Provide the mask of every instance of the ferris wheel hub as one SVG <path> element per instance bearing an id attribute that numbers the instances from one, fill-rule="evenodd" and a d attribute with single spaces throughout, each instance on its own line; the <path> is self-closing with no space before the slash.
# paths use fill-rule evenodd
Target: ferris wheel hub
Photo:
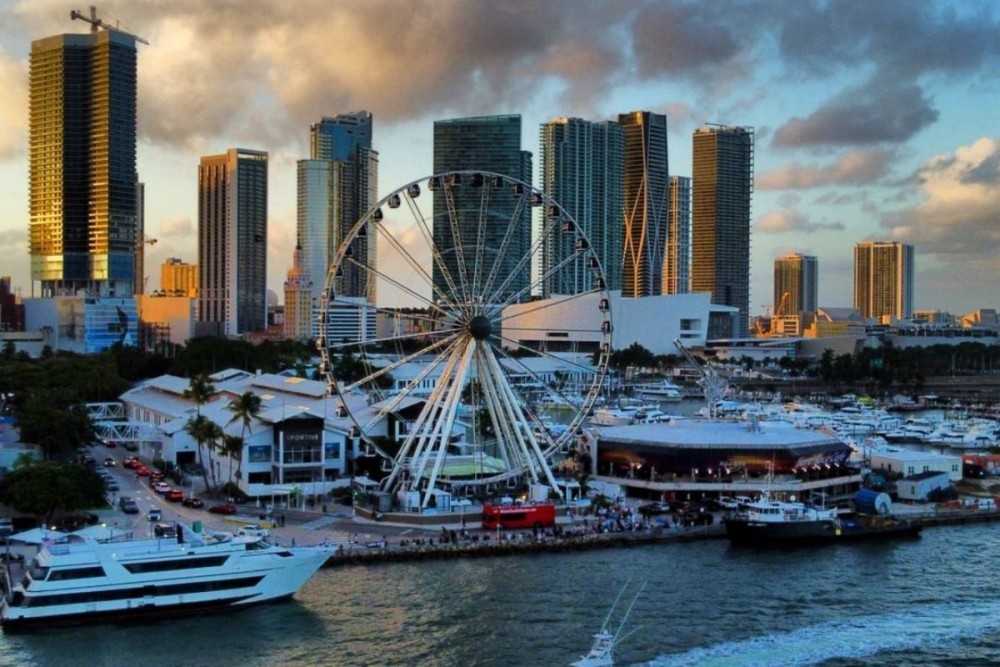
<path id="1" fill-rule="evenodd" d="M 483 315 L 478 315 L 473 317 L 468 326 L 470 335 L 477 341 L 485 340 L 492 334 L 493 326 L 489 318 Z"/>

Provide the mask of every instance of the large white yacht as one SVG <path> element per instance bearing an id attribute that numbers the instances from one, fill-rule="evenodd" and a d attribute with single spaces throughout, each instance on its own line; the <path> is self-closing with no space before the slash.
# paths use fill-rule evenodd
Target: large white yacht
<path id="1" fill-rule="evenodd" d="M 88 537 L 70 536 L 64 541 L 45 545 L 25 566 L 21 580 L 15 583 L 4 573 L 4 596 L 0 606 L 0 620 L 6 628 L 51 626 L 110 620 L 138 620 L 143 618 L 234 609 L 291 597 L 328 559 L 332 550 L 324 547 L 279 547 L 259 538 L 203 535 L 181 526 L 178 537 L 102 543 Z"/>

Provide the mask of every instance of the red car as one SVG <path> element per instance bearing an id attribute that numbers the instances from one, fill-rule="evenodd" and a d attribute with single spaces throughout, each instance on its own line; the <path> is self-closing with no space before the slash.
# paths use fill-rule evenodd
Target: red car
<path id="1" fill-rule="evenodd" d="M 176 489 L 172 489 L 165 494 L 166 501 L 176 502 L 183 501 L 184 495 L 182 491 Z"/>
<path id="2" fill-rule="evenodd" d="M 231 503 L 222 503 L 210 507 L 208 511 L 212 513 L 230 515 L 237 514 L 237 506 Z"/>
<path id="3" fill-rule="evenodd" d="M 136 468 L 135 471 L 137 476 L 149 476 L 150 472 L 149 469 L 143 466 Z"/>

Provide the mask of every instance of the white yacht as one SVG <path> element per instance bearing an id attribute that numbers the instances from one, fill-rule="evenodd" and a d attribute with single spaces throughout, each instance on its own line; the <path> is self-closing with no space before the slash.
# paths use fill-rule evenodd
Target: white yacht
<path id="1" fill-rule="evenodd" d="M 28 628 L 111 620 L 127 621 L 153 617 L 238 609 L 255 604 L 290 598 L 327 561 L 333 549 L 325 547 L 280 548 L 261 538 L 201 535 L 181 526 L 176 538 L 99 543 L 91 537 L 69 536 L 63 541 L 47 544 L 25 565 L 21 581 L 15 582 L 3 573 L 4 597 L 0 604 L 0 620 L 6 628 Z"/>
<path id="2" fill-rule="evenodd" d="M 638 628 L 623 632 L 630 613 L 646 584 L 642 584 L 623 613 L 619 607 L 623 596 L 629 585 L 627 582 L 619 593 L 601 628 L 593 637 L 594 641 L 588 654 L 571 663 L 570 667 L 614 667 L 614 649 L 627 638 L 636 632 Z"/>
<path id="3" fill-rule="evenodd" d="M 682 388 L 666 379 L 661 382 L 657 383 L 637 385 L 634 390 L 635 395 L 640 399 L 661 402 L 680 402 L 684 397 Z"/>

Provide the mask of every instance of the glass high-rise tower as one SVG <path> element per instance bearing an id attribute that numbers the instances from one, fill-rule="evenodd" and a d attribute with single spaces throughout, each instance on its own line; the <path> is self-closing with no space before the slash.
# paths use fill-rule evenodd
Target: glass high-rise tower
<path id="1" fill-rule="evenodd" d="M 637 297 L 661 294 L 664 255 L 668 232 L 668 195 L 667 118 L 663 115 L 643 110 L 619 115 L 619 123 L 624 131 L 624 168 L 623 191 L 624 223 L 622 284 L 622 296 Z"/>
<path id="2" fill-rule="evenodd" d="M 854 252 L 854 307 L 858 309 L 864 318 L 911 318 L 913 311 L 914 281 L 914 246 L 900 242 L 866 241 L 857 243 Z"/>
<path id="3" fill-rule="evenodd" d="M 267 319 L 266 282 L 268 153 L 260 151 L 230 148 L 225 154 L 202 157 L 199 166 L 199 208 L 198 243 L 199 262 L 198 311 L 198 334 L 231 336 L 265 330 Z"/>
<path id="4" fill-rule="evenodd" d="M 298 185 L 298 243 L 301 247 L 304 268 L 312 277 L 314 299 L 322 290 L 329 265 L 344 236 L 377 200 L 378 170 L 378 152 L 372 149 L 373 118 L 370 112 L 364 110 L 322 118 L 310 127 L 311 159 L 299 162 Z M 376 298 L 374 280 L 365 281 L 361 272 L 354 266 L 343 266 L 343 276 L 336 281 L 335 290 L 340 295 L 365 298 L 374 305 Z M 367 266 L 376 267 L 376 240 L 374 235 L 355 238 L 353 250 L 357 257 L 365 257 Z"/>
<path id="5" fill-rule="evenodd" d="M 749 323 L 750 245 L 750 211 L 753 188 L 754 153 L 754 133 L 752 128 L 711 125 L 695 130 L 693 137 L 693 181 L 691 292 L 712 292 L 712 303 L 739 308 L 739 336 L 747 336 Z"/>
<path id="6" fill-rule="evenodd" d="M 136 273 L 137 223 L 136 127 L 137 88 L 136 81 L 137 56 L 134 36 L 115 30 L 105 30 L 88 34 L 65 34 L 33 41 L 30 58 L 30 103 L 29 124 L 30 144 L 29 198 L 31 277 L 33 286 L 38 281 L 43 298 L 82 292 L 101 297 L 131 297 L 140 278 Z"/>
<path id="7" fill-rule="evenodd" d="M 680 176 L 669 176 L 669 200 L 668 231 L 663 270 L 662 294 L 677 294 L 690 292 L 690 247 L 691 225 L 691 178 Z"/>
<path id="8" fill-rule="evenodd" d="M 515 178 L 530 185 L 532 181 L 531 152 L 521 151 L 521 116 L 516 114 L 443 120 L 434 122 L 434 173 L 465 170 L 490 172 Z M 481 188 L 459 186 L 452 189 L 455 220 L 451 218 L 443 189 L 433 192 L 433 234 L 435 247 L 441 252 L 444 264 L 451 275 L 459 275 L 455 238 L 461 239 L 462 254 L 468 264 L 477 252 L 477 235 L 482 199 Z M 510 239 L 495 281 L 495 285 L 503 285 L 518 263 L 531 249 L 530 207 L 523 207 L 519 219 L 515 220 L 517 198 L 513 196 L 497 196 L 490 201 L 490 219 L 514 222 L 517 233 Z M 497 224 L 487 227 L 482 249 L 484 262 L 491 266 L 503 244 L 508 224 Z M 525 269 L 512 277 L 498 298 L 504 298 L 521 293 L 517 301 L 526 301 L 530 298 L 531 272 Z M 434 285 L 445 293 L 450 292 L 445 278 L 435 262 L 433 273 Z M 454 235 L 452 223 L 459 225 Z"/>
<path id="9" fill-rule="evenodd" d="M 622 217 L 622 182 L 624 137 L 621 126 L 614 122 L 593 122 L 576 118 L 559 118 L 541 125 L 540 137 L 542 182 L 541 189 L 561 205 L 574 219 L 587 237 L 602 266 L 608 290 L 621 290 L 623 222 Z M 557 270 L 551 271 L 568 257 L 576 255 L 573 235 L 553 234 L 546 237 L 542 250 L 542 276 L 549 276 L 542 281 L 542 294 L 544 298 L 555 294 L 570 295 L 592 290 L 592 274 L 581 257 Z"/>

